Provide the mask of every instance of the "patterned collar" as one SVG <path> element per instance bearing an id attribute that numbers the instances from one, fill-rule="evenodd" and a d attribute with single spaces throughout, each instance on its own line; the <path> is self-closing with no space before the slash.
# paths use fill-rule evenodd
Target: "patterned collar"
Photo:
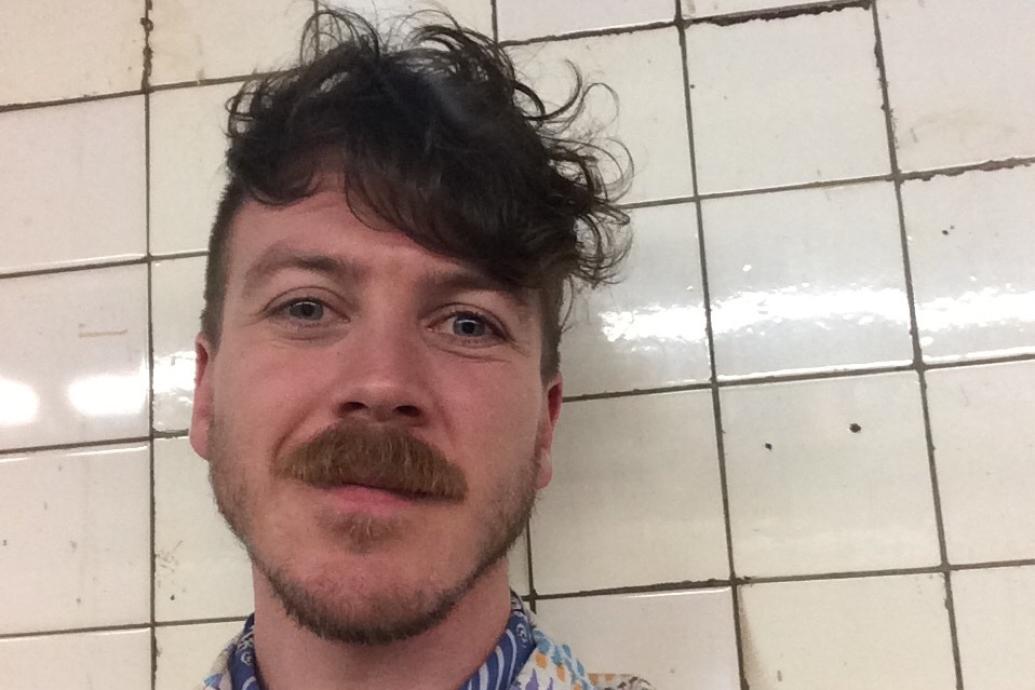
<path id="1" fill-rule="evenodd" d="M 459 690 L 509 690 L 519 672 L 526 663 L 537 645 L 529 615 L 520 598 L 511 591 L 511 611 L 506 628 L 500 637 L 494 650 L 479 669 L 460 686 Z M 231 690 L 265 690 L 258 679 L 256 658 L 254 646 L 254 613 L 246 621 L 243 631 L 229 651 L 227 662 Z M 219 678 L 211 677 L 206 680 L 206 686 L 218 686 Z"/>

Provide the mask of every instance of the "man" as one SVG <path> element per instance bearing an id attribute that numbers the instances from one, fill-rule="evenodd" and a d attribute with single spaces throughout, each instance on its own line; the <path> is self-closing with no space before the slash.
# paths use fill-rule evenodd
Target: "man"
<path id="1" fill-rule="evenodd" d="M 537 493 L 551 478 L 550 449 L 563 395 L 557 351 L 565 286 L 577 280 L 593 285 L 611 277 L 625 246 L 616 233 L 628 220 L 610 201 L 590 146 L 561 138 L 565 118 L 578 111 L 580 92 L 560 111 L 548 113 L 533 90 L 518 81 L 503 51 L 487 39 L 451 24 L 419 28 L 406 38 L 388 41 L 356 15 L 324 12 L 312 19 L 306 33 L 310 56 L 297 69 L 246 86 L 230 103 L 228 182 L 211 235 L 201 332 L 196 341 L 197 369 L 191 444 L 207 461 L 219 509 L 252 558 L 256 612 L 219 658 L 203 687 L 215 690 L 456 690 L 644 688 L 631 677 L 590 677 L 570 651 L 544 634 L 507 584 L 506 554 L 527 521 Z"/>

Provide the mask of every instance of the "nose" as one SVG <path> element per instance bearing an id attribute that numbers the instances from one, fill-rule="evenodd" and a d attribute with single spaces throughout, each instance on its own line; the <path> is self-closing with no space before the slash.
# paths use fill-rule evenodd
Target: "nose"
<path id="1" fill-rule="evenodd" d="M 400 424 L 410 426 L 423 424 L 427 419 L 431 404 L 426 358 L 418 336 L 402 324 L 386 322 L 381 324 L 358 324 L 343 341 L 340 353 L 341 373 L 336 388 L 336 414 L 343 419 L 364 419 L 369 422 Z"/>

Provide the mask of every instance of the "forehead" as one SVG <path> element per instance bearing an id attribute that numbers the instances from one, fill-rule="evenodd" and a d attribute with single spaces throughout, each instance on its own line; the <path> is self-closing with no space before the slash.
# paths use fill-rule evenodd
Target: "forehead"
<path id="1" fill-rule="evenodd" d="M 231 223 L 226 256 L 228 292 L 239 294 L 269 279 L 278 272 L 292 268 L 313 271 L 353 283 L 360 283 L 389 275 L 399 283 L 430 284 L 440 288 L 475 289 L 495 292 L 505 296 L 528 317 L 539 315 L 535 291 L 506 286 L 469 262 L 435 253 L 421 246 L 402 232 L 374 218 L 357 218 L 341 191 L 325 190 L 287 206 L 269 206 L 250 199 L 244 202 Z"/>

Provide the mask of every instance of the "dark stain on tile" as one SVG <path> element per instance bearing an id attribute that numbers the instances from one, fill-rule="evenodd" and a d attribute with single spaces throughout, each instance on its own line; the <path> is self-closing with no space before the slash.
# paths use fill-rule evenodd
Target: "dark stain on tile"
<path id="1" fill-rule="evenodd" d="M 764 445 L 766 449 L 771 451 L 773 448 L 772 444 L 767 442 Z"/>
<path id="2" fill-rule="evenodd" d="M 862 428 L 858 423 L 852 423 L 849 427 L 850 431 L 853 433 L 857 433 L 861 432 Z"/>

